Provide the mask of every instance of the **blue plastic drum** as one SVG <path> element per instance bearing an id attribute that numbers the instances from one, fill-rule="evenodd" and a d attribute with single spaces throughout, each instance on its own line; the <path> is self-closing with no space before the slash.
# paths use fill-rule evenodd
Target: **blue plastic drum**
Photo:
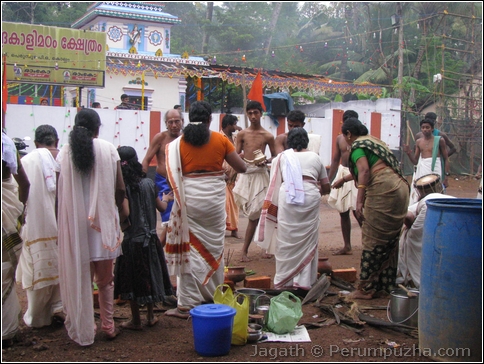
<path id="1" fill-rule="evenodd" d="M 482 358 L 482 200 L 472 199 L 433 199 L 427 201 L 427 210 L 423 234 L 418 326 L 419 334 L 419 346 L 423 354 L 440 361 L 476 361 L 481 362 Z"/>
<path id="2" fill-rule="evenodd" d="M 227 305 L 219 304 L 204 304 L 196 307 L 190 310 L 192 321 L 195 349 L 198 354 L 202 356 L 220 356 L 228 354 L 230 350 L 234 317 L 236 313 L 235 309 Z"/>

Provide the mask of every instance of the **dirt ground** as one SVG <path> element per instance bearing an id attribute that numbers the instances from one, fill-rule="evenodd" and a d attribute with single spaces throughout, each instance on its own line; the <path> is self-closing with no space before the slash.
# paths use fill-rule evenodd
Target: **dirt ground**
<path id="1" fill-rule="evenodd" d="M 191 319 L 186 320 L 164 316 L 162 308 L 157 309 L 158 324 L 152 327 L 144 327 L 142 331 L 133 331 L 125 330 L 114 341 L 107 341 L 101 332 L 98 333 L 94 344 L 88 347 L 82 347 L 70 340 L 63 325 L 56 324 L 40 329 L 32 329 L 25 326 L 21 319 L 21 331 L 13 347 L 2 348 L 2 362 L 172 362 L 231 361 L 236 362 L 259 361 L 301 361 L 305 362 L 318 361 L 332 362 L 339 361 L 359 362 L 382 361 L 417 362 L 430 360 L 418 352 L 418 329 L 404 333 L 390 329 L 375 327 L 366 323 L 355 329 L 340 323 L 319 327 L 307 324 L 334 318 L 311 303 L 302 306 L 304 315 L 300 322 L 306 324 L 311 341 L 307 343 L 268 343 L 248 344 L 244 346 L 232 346 L 228 355 L 217 357 L 202 357 L 195 351 Z M 358 275 L 361 250 L 360 228 L 352 217 L 352 234 L 353 255 L 333 256 L 331 252 L 343 246 L 338 213 L 327 205 L 327 197 L 322 197 L 319 251 L 319 256 L 327 256 L 333 268 L 356 268 Z M 250 262 L 240 264 L 256 272 L 255 276 L 264 275 L 274 276 L 275 259 L 261 259 L 261 250 L 253 242 L 249 251 Z M 478 181 L 470 177 L 456 176 L 451 179 L 448 194 L 462 198 L 476 198 Z M 388 297 L 367 301 L 357 301 L 360 311 L 370 316 L 388 322 L 387 312 Z M 234 252 L 232 265 L 238 264 L 247 222 L 246 218 L 240 217 L 240 239 L 231 238 L 227 232 L 226 249 Z M 117 325 L 130 318 L 129 305 L 115 306 L 115 317 Z M 328 292 L 333 293 L 322 300 L 322 304 L 338 304 L 338 294 L 342 289 L 331 285 Z M 16 287 L 24 310 L 26 306 L 25 292 Z M 342 307 L 337 309 L 341 312 L 348 312 L 348 306 L 341 301 Z M 242 288 L 244 283 L 240 281 L 235 288 Z"/>

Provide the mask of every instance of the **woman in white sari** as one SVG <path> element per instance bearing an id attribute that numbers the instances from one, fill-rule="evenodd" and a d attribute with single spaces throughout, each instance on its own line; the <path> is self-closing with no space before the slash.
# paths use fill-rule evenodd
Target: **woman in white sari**
<path id="1" fill-rule="evenodd" d="M 63 146 L 57 157 L 59 177 L 57 187 L 58 209 L 58 233 L 59 277 L 61 296 L 66 316 L 65 324 L 69 337 L 80 345 L 85 346 L 93 344 L 97 327 L 94 319 L 93 300 L 93 281 L 98 285 L 101 328 L 108 340 L 114 339 L 119 333 L 114 324 L 113 313 L 114 288 L 113 283 L 113 261 L 121 254 L 120 245 L 122 241 L 119 213 L 122 209 L 125 195 L 125 187 L 122 175 L 118 152 L 111 143 L 97 138 L 101 123 L 98 113 L 92 109 L 83 109 L 75 116 L 75 124 L 69 136 L 69 143 Z"/>
<path id="2" fill-rule="evenodd" d="M 317 279 L 320 196 L 325 194 L 329 194 L 330 188 L 326 170 L 319 155 L 307 150 L 309 139 L 306 130 L 302 128 L 294 128 L 289 132 L 287 141 L 289 149 L 278 155 L 272 162 L 270 183 L 264 204 L 256 236 L 256 240 L 263 249 L 268 249 L 268 253 L 275 254 L 276 266 L 274 285 L 275 289 L 288 288 L 298 288 L 309 290 Z"/>
<path id="3" fill-rule="evenodd" d="M 184 134 L 166 146 L 167 175 L 174 192 L 174 202 L 167 230 L 167 242 L 165 248 L 165 255 L 170 275 L 177 275 L 177 308 L 169 310 L 164 314 L 181 318 L 187 318 L 191 308 L 212 300 L 216 287 L 223 283 L 224 275 L 223 253 L 224 249 L 226 212 L 225 207 L 225 173 L 222 166 L 225 160 L 238 174 L 246 171 L 245 163 L 236 152 L 234 147 L 228 138 L 209 129 L 212 118 L 211 106 L 205 101 L 196 101 L 190 107 L 189 116 L 190 122 L 184 130 Z"/>

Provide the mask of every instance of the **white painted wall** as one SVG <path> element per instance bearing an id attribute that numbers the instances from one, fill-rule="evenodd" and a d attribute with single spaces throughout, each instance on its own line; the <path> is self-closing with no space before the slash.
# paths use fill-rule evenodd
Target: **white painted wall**
<path id="1" fill-rule="evenodd" d="M 337 103 L 338 102 L 331 102 L 331 109 L 352 110 L 356 111 L 359 115 L 359 119 L 368 129 L 370 134 L 372 134 L 370 121 L 372 112 L 382 113 L 382 119 L 381 140 L 385 142 L 389 147 L 391 149 L 398 149 L 400 144 L 401 109 L 401 100 L 394 98 L 384 98 L 376 101 L 364 100 L 353 101 Z"/>
<path id="2" fill-rule="evenodd" d="M 18 137 L 22 138 L 26 136 L 30 137 L 27 150 L 29 152 L 35 149 L 34 141 L 35 133 L 35 129 L 42 124 L 48 124 L 53 126 L 57 131 L 60 140 L 59 147 L 67 143 L 69 138 L 69 134 L 72 129 L 77 111 L 76 107 L 62 107 L 31 105 L 19 105 L 9 104 L 7 109 L 5 125 L 7 134 L 11 137 Z M 123 145 L 129 145 L 135 148 L 140 159 L 143 159 L 150 142 L 149 130 L 150 112 L 146 111 L 116 110 L 96 109 L 101 118 L 101 125 L 99 137 L 112 143 L 117 147 Z"/>
<path id="3" fill-rule="evenodd" d="M 36 127 L 43 124 L 49 124 L 56 128 L 59 136 L 61 146 L 68 142 L 68 136 L 72 128 L 77 111 L 76 107 L 64 107 L 8 104 L 5 123 L 7 134 L 11 137 L 23 137 L 28 136 L 32 139 L 29 143 L 28 151 L 32 151 L 35 147 L 33 141 Z M 101 109 L 95 109 L 100 115 L 102 124 L 99 137 L 112 143 L 116 146 L 129 145 L 136 149 L 139 159 L 143 160 L 150 143 L 150 111 L 144 111 Z M 392 109 L 397 106 L 391 101 L 396 99 L 382 99 L 381 103 L 373 103 L 372 109 L 343 103 L 334 108 L 343 110 L 352 109 L 359 113 L 361 121 L 366 124 L 371 134 L 370 121 L 370 112 L 380 112 L 382 116 L 382 122 L 381 139 L 389 145 L 391 149 L 398 149 L 400 141 L 400 109 Z M 326 109 L 324 117 L 307 117 L 305 127 L 308 133 L 321 135 L 320 155 L 325 166 L 330 166 L 331 160 L 332 141 L 333 109 Z M 273 123 L 269 116 L 264 116 L 261 121 L 261 125 L 275 136 L 277 136 L 277 128 Z M 155 109 L 162 112 L 160 125 L 161 131 L 167 130 L 163 121 L 164 114 L 175 105 L 175 101 L 167 106 Z M 220 114 L 213 114 L 210 128 L 214 131 L 219 131 Z M 239 125 L 244 128 L 244 115 L 236 114 L 239 119 Z M 188 114 L 184 113 L 185 123 L 188 123 Z M 265 154 L 270 158 L 270 150 L 266 148 Z"/>

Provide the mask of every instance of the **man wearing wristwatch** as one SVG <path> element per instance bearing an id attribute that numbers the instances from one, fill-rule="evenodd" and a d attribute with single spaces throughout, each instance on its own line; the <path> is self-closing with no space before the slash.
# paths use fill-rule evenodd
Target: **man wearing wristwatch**
<path id="1" fill-rule="evenodd" d="M 413 164 L 417 166 L 411 186 L 410 200 L 409 205 L 411 205 L 419 200 L 418 194 L 414 187 L 414 182 L 420 177 L 428 174 L 435 173 L 441 176 L 444 188 L 448 187 L 448 177 L 450 174 L 450 166 L 448 157 L 448 153 L 445 140 L 439 136 L 433 136 L 434 124 L 434 120 L 426 118 L 420 122 L 421 131 L 423 135 L 423 137 L 416 140 L 415 154 L 412 153 L 408 145 L 404 145 L 404 150 L 407 155 Z"/>

